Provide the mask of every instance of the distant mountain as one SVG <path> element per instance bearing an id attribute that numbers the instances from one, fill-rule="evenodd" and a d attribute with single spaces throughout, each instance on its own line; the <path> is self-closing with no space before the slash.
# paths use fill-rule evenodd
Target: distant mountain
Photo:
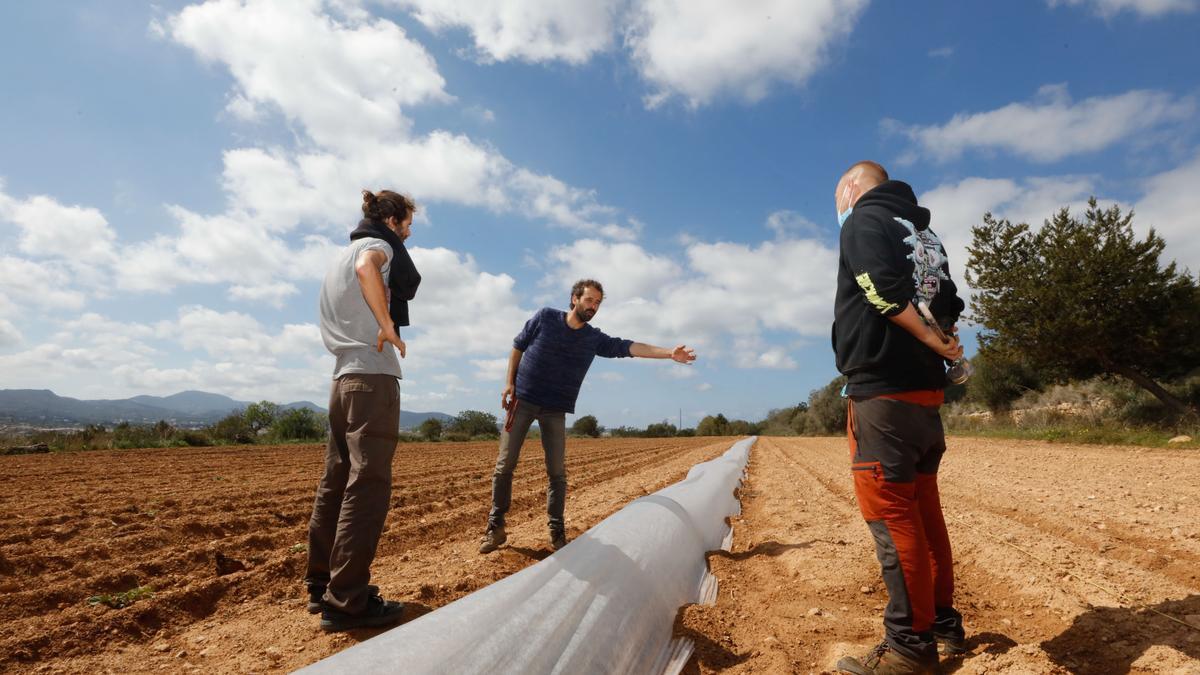
<path id="1" fill-rule="evenodd" d="M 439 412 L 411 412 L 402 410 L 400 418 L 400 428 L 405 429 L 414 429 L 428 418 L 434 418 L 444 423 L 454 420 L 454 416 Z"/>
<path id="2" fill-rule="evenodd" d="M 178 425 L 207 425 L 248 406 L 251 402 L 239 401 L 223 395 L 199 391 L 186 391 L 164 397 L 144 395 L 115 400 L 83 400 L 59 396 L 48 390 L 0 390 L 0 424 L 20 424 L 41 427 L 66 427 L 90 424 L 110 425 L 124 421 L 134 424 L 150 424 L 163 420 Z M 444 422 L 454 418 L 441 412 L 418 412 L 402 411 L 400 421 L 401 428 L 414 428 L 431 416 Z M 282 410 L 306 408 L 325 415 L 327 410 L 309 401 L 300 401 L 279 405 Z"/>

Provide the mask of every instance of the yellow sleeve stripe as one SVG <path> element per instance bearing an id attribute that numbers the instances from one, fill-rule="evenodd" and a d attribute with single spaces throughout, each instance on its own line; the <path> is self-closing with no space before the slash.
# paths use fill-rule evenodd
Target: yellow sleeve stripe
<path id="1" fill-rule="evenodd" d="M 856 281 L 865 294 L 868 301 L 879 311 L 884 314 L 899 307 L 897 304 L 888 302 L 879 295 L 874 283 L 867 272 L 865 272 L 855 277 Z"/>

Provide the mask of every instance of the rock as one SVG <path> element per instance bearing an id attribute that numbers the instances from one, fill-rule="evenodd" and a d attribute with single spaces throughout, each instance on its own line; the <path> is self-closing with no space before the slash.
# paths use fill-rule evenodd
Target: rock
<path id="1" fill-rule="evenodd" d="M 165 642 L 160 642 L 153 645 L 152 649 L 157 652 L 166 652 L 171 648 L 169 643 Z"/>
<path id="2" fill-rule="evenodd" d="M 246 570 L 246 565 L 241 561 L 225 555 L 219 551 L 215 551 L 215 562 L 216 572 L 218 576 L 222 576 L 236 572 Z"/>
<path id="3" fill-rule="evenodd" d="M 205 657 L 209 656 L 211 652 L 211 648 L 206 648 L 202 650 L 198 653 L 199 658 L 200 657 Z"/>
<path id="4" fill-rule="evenodd" d="M 187 651 L 185 650 L 181 650 L 175 654 L 175 658 L 177 658 L 181 659 L 186 657 L 187 655 Z"/>
<path id="5" fill-rule="evenodd" d="M 815 608 L 811 608 L 807 611 L 808 616 L 819 616 L 822 614 L 822 610 L 819 608 L 813 607 Z"/>
<path id="6" fill-rule="evenodd" d="M 862 586 L 859 591 L 865 594 L 869 594 L 871 593 L 873 589 L 869 586 Z"/>
<path id="7" fill-rule="evenodd" d="M 1185 443 L 1190 442 L 1194 439 L 1187 435 L 1180 435 L 1172 438 L 1168 440 L 1168 444 Z"/>
<path id="8" fill-rule="evenodd" d="M 280 649 L 274 646 L 270 646 L 264 649 L 264 654 L 272 660 L 277 660 L 282 657 L 282 653 Z"/>

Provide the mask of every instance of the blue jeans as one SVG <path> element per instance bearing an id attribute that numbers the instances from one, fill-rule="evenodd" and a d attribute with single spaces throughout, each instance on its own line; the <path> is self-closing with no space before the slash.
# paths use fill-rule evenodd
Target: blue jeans
<path id="1" fill-rule="evenodd" d="M 512 430 L 501 433 L 498 457 L 493 476 L 492 507 L 489 515 L 488 528 L 503 527 L 505 523 L 505 516 L 511 505 L 513 473 L 517 465 L 521 449 L 529 429 L 535 420 L 539 423 L 549 485 L 547 492 L 548 525 L 552 532 L 561 532 L 565 529 L 564 515 L 567 484 L 565 461 L 565 412 L 553 411 L 521 400 L 513 414 Z"/>

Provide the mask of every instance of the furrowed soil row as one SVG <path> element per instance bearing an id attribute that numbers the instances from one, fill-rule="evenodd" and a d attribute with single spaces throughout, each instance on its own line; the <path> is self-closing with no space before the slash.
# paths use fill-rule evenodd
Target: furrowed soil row
<path id="1" fill-rule="evenodd" d="M 141 669 L 121 655 L 134 646 L 145 652 L 151 639 L 182 631 L 235 609 L 238 617 L 257 605 L 297 602 L 304 565 L 307 521 L 324 451 L 320 446 L 126 451 L 10 458 L 4 480 L 8 487 L 0 501 L 0 606 L 0 668 L 53 661 L 70 670 L 93 671 L 99 662 L 125 662 L 115 670 Z M 376 561 L 376 568 L 424 566 L 431 579 L 447 576 L 444 561 L 426 566 L 425 559 L 440 556 L 448 542 L 471 551 L 486 519 L 496 447 L 493 443 L 400 445 L 395 464 L 393 506 Z M 568 448 L 568 525 L 598 523 L 594 508 L 576 518 L 579 503 L 596 491 L 605 492 L 606 515 L 667 477 L 677 481 L 691 465 L 726 450 L 729 442 L 712 443 L 712 439 L 612 440 L 570 440 Z M 465 558 L 469 568 L 490 561 L 491 569 L 464 569 L 448 584 L 402 585 L 421 599 L 412 606 L 434 608 L 537 560 L 507 553 L 491 559 Z M 545 477 L 539 441 L 533 439 L 524 446 L 509 521 L 545 522 L 533 515 L 544 508 Z M 152 586 L 155 594 L 122 610 L 84 603 L 92 595 L 123 592 L 139 586 Z M 53 489 L 29 490 L 54 476 Z M 297 651 L 313 639 L 307 627 Z M 329 637 L 326 648 L 336 652 L 337 637 Z M 318 657 L 302 656 L 293 668 Z M 292 616 L 308 626 L 310 616 Z M 204 663 L 215 665 L 210 652 Z"/>

